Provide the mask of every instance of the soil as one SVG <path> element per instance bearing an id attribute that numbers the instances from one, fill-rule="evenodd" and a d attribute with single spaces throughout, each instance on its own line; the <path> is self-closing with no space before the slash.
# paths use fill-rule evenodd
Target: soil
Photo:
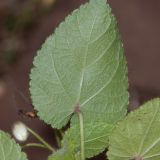
<path id="1" fill-rule="evenodd" d="M 129 72 L 130 94 L 131 94 L 130 101 L 130 110 L 137 108 L 137 106 L 147 100 L 160 95 L 160 76 L 159 72 L 160 64 L 160 44 L 159 46 L 160 38 L 160 23 L 159 19 L 160 15 L 160 1 L 156 0 L 152 1 L 148 0 L 123 0 L 119 1 L 115 0 L 108 0 L 118 21 L 118 25 L 121 33 L 124 44 L 125 52 L 128 64 Z M 29 75 L 32 64 L 33 58 L 36 54 L 37 51 L 48 35 L 50 35 L 58 25 L 64 18 L 67 15 L 74 9 L 86 1 L 84 0 L 58 0 L 51 12 L 47 15 L 40 18 L 37 25 L 28 31 L 23 38 L 25 43 L 25 48 L 20 55 L 21 55 L 15 63 L 11 65 L 1 67 L 0 82 L 0 129 L 7 131 L 11 133 L 11 129 L 14 122 L 18 120 L 21 120 L 56 147 L 54 136 L 54 131 L 48 126 L 38 119 L 29 119 L 18 115 L 18 109 L 23 109 L 28 111 L 32 110 L 29 91 Z M 45 160 L 49 152 L 41 149 L 28 149 L 24 150 L 28 153 L 29 160 L 36 160 L 38 159 Z M 101 155 L 94 159 L 103 160 L 105 156 Z M 28 141 L 36 141 L 31 136 Z"/>

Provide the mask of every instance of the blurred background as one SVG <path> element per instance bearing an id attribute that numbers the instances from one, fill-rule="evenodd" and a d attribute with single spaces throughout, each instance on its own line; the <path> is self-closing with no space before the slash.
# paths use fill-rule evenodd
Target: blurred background
<path id="1" fill-rule="evenodd" d="M 56 147 L 54 136 L 54 131 L 48 126 L 38 119 L 30 119 L 19 114 L 19 110 L 29 111 L 33 110 L 31 103 L 29 91 L 29 75 L 32 64 L 33 58 L 36 54 L 37 51 L 48 35 L 50 35 L 58 25 L 64 18 L 67 15 L 81 4 L 86 2 L 86 0 L 1 0 L 0 3 L 0 129 L 4 130 L 11 133 L 12 126 L 15 121 L 21 120 Z M 160 96 L 160 15 L 160 0 L 108 0 L 109 4 L 110 4 L 117 19 L 119 28 L 124 45 L 129 70 L 130 94 L 130 101 L 129 110 L 134 109 L 145 101 L 151 99 L 151 98 Z M 49 152 L 37 148 L 31 149 L 24 149 L 28 154 L 29 160 L 46 160 Z M 36 142 L 34 138 L 30 136 L 29 141 Z M 104 156 L 100 156 L 95 159 L 103 160 Z"/>

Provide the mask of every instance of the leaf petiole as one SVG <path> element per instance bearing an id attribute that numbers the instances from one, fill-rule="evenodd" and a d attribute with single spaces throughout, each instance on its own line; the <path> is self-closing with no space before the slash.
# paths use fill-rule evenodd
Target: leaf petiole
<path id="1" fill-rule="evenodd" d="M 37 147 L 44 148 L 48 149 L 46 146 L 40 143 L 27 143 L 29 144 L 24 144 L 26 145 L 22 146 L 23 148 L 30 147 Z"/>
<path id="2" fill-rule="evenodd" d="M 51 151 L 53 152 L 57 151 L 49 144 L 39 135 L 31 129 L 28 127 L 27 126 L 27 130 L 37 139 L 47 148 Z"/>
<path id="3" fill-rule="evenodd" d="M 59 130 L 59 133 L 56 129 L 55 132 L 55 136 L 58 147 L 59 148 L 61 148 L 61 141 L 59 136 L 60 132 Z"/>
<path id="4" fill-rule="evenodd" d="M 82 112 L 78 112 L 79 119 L 80 125 L 80 132 L 81 146 L 81 160 L 85 160 L 85 153 L 84 140 L 84 127 L 83 123 L 84 125 L 83 120 L 83 116 Z"/>

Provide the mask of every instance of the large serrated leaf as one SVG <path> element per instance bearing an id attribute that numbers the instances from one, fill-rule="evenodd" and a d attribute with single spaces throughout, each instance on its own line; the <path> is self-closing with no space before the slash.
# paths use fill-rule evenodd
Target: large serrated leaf
<path id="1" fill-rule="evenodd" d="M 137 160 L 159 160 L 160 158 L 160 99 L 155 99 L 146 103 L 141 107 L 135 111 L 131 113 L 121 122 L 118 125 L 110 138 L 110 143 L 109 152 L 108 154 L 109 160 L 132 160 L 130 159 Z"/>
<path id="2" fill-rule="evenodd" d="M 51 127 L 60 128 L 66 124 L 74 112 L 77 105 L 78 105 L 84 114 L 84 118 L 89 121 L 103 121 L 109 123 L 113 123 L 115 122 L 125 115 L 128 101 L 128 95 L 127 90 L 128 84 L 126 75 L 127 71 L 125 59 L 123 53 L 123 48 L 116 27 L 116 22 L 114 17 L 111 13 L 110 5 L 106 5 L 106 0 L 90 0 L 90 2 L 82 6 L 66 18 L 64 22 L 62 22 L 54 34 L 49 37 L 42 47 L 34 61 L 34 67 L 31 72 L 31 76 L 30 88 L 33 104 L 38 111 L 38 115 L 47 123 L 53 125 Z"/>
<path id="3" fill-rule="evenodd" d="M 100 122 L 98 123 L 93 123 L 85 124 L 84 128 L 85 142 L 84 140 L 85 146 L 85 154 L 86 158 L 92 157 L 98 154 L 104 150 L 108 145 L 108 138 L 111 133 L 113 129 L 113 125 L 111 125 L 104 123 Z M 74 149 L 75 153 L 79 153 L 80 151 L 80 140 L 79 142 L 80 136 L 79 129 L 79 125 L 73 125 L 66 133 L 64 137 L 64 142 L 67 141 L 68 141 L 73 144 L 74 144 Z"/>
<path id="4" fill-rule="evenodd" d="M 6 133 L 2 131 L 0 131 L 0 160 L 27 160 L 26 154 L 22 152 L 21 153 L 21 149 L 19 145 L 17 144 L 16 143 L 13 139 L 11 139 L 10 135 L 9 135 Z"/>

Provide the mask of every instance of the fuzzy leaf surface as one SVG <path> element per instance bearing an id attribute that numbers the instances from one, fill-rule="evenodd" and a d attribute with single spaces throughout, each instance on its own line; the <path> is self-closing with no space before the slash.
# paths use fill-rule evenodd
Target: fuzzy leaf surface
<path id="1" fill-rule="evenodd" d="M 75 160 L 74 155 L 75 154 L 69 153 L 67 150 L 66 152 L 64 148 L 61 149 L 57 151 L 57 152 L 50 156 L 49 156 L 48 160 Z"/>
<path id="2" fill-rule="evenodd" d="M 17 144 L 16 143 L 13 139 L 11 139 L 10 135 L 2 131 L 0 131 L 0 160 L 27 160 L 26 154 L 22 152 L 21 153 L 21 149 L 19 145 Z"/>
<path id="3" fill-rule="evenodd" d="M 52 154 L 54 155 L 49 156 L 48 160 L 80 160 L 78 155 L 76 156 L 74 149 L 75 148 L 73 143 L 72 143 L 68 141 L 67 142 L 65 141 L 63 145 L 63 148 L 60 149 L 56 152 Z"/>
<path id="4" fill-rule="evenodd" d="M 109 159 L 110 160 L 132 160 L 130 159 L 137 160 L 159 160 L 160 158 L 160 100 L 159 98 L 150 101 L 141 106 L 140 109 L 138 109 L 130 113 L 124 120 L 119 123 L 110 138 L 109 151 L 108 155 Z"/>
<path id="5" fill-rule="evenodd" d="M 126 114 L 128 101 L 128 94 L 127 90 L 128 86 L 127 76 L 126 78 L 127 69 L 122 46 L 116 26 L 115 17 L 112 15 L 111 10 L 108 4 L 106 4 L 106 0 L 90 0 L 90 2 L 83 5 L 66 18 L 64 22 L 62 22 L 56 30 L 54 34 L 49 37 L 38 52 L 38 54 L 34 60 L 34 67 L 31 72 L 30 90 L 33 103 L 41 119 L 55 128 L 60 128 L 68 122 L 75 111 L 77 104 L 84 114 L 84 119 L 87 121 L 97 121 L 109 123 L 115 123 Z"/>
<path id="6" fill-rule="evenodd" d="M 104 123 L 100 123 L 100 122 L 96 124 L 96 123 L 85 124 L 84 128 L 85 142 L 85 154 L 87 158 L 92 157 L 98 154 L 104 150 L 108 145 L 108 138 L 111 133 L 113 129 L 113 125 L 111 125 Z M 72 126 L 66 133 L 64 137 L 65 142 L 66 141 L 68 141 L 73 144 L 74 144 L 74 149 L 75 153 L 79 153 L 80 151 L 80 138 L 79 125 L 74 125 L 76 126 Z"/>

